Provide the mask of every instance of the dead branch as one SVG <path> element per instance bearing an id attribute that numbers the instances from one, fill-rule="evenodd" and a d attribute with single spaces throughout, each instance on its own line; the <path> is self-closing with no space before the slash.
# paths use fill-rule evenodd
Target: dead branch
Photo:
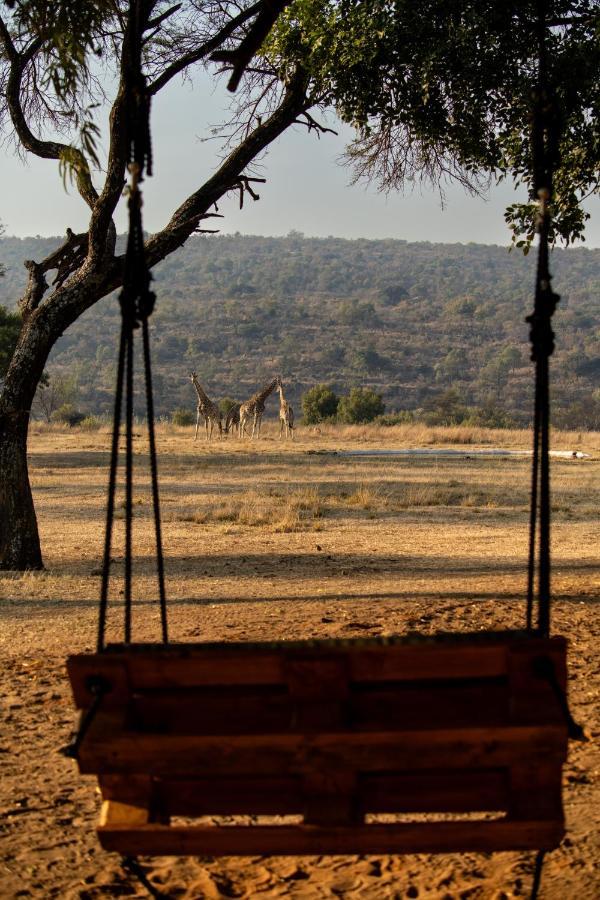
<path id="1" fill-rule="evenodd" d="M 260 200 L 260 195 L 253 190 L 251 183 L 266 183 L 266 178 L 252 177 L 240 175 L 230 186 L 229 190 L 239 190 L 239 209 L 243 208 L 245 194 L 248 193 L 254 201 Z"/>
<path id="2" fill-rule="evenodd" d="M 19 304 L 23 316 L 28 315 L 38 307 L 48 286 L 45 276 L 46 272 L 56 269 L 57 273 L 53 283 L 59 289 L 65 281 L 81 267 L 87 255 L 88 239 L 88 232 L 76 234 L 68 227 L 65 242 L 39 263 L 32 260 L 25 260 L 24 265 L 29 272 L 27 288 Z"/>
<path id="3" fill-rule="evenodd" d="M 304 112 L 301 117 L 296 120 L 294 124 L 299 124 L 307 127 L 308 132 L 316 131 L 315 132 L 320 139 L 321 134 L 330 133 L 337 136 L 338 132 L 331 128 L 324 126 L 313 118 L 308 112 Z"/>

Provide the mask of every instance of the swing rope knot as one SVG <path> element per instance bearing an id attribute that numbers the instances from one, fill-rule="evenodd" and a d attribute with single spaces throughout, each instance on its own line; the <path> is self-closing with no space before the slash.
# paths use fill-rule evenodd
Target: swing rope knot
<path id="1" fill-rule="evenodd" d="M 548 281 L 544 279 L 539 286 L 540 309 L 527 316 L 525 320 L 530 326 L 531 360 L 535 362 L 544 358 L 548 358 L 553 354 L 555 347 L 555 335 L 551 324 L 551 320 L 561 296 L 553 292 Z"/>

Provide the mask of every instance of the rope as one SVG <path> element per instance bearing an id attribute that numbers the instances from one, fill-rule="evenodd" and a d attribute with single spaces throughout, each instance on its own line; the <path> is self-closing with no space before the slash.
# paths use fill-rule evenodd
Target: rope
<path id="1" fill-rule="evenodd" d="M 142 326 L 146 388 L 147 412 L 151 476 L 155 529 L 155 535 L 157 550 L 157 574 L 161 615 L 162 642 L 168 643 L 168 630 L 164 568 L 164 560 L 162 546 L 161 524 L 156 451 L 154 421 L 154 410 L 151 369 L 150 348 L 147 317 L 143 319 Z"/>
<path id="2" fill-rule="evenodd" d="M 538 37 L 539 45 L 538 84 L 533 94 L 532 151 L 534 193 L 539 205 L 537 228 L 539 239 L 534 308 L 532 313 L 526 320 L 530 326 L 531 358 L 535 363 L 535 387 L 533 453 L 529 548 L 527 588 L 527 629 L 533 630 L 533 609 L 535 585 L 535 548 L 538 541 L 537 591 L 538 609 L 537 630 L 543 637 L 549 634 L 551 605 L 550 580 L 550 529 L 551 525 L 549 439 L 550 406 L 549 389 L 549 358 L 554 350 L 554 334 L 550 323 L 560 297 L 552 291 L 549 261 L 550 204 L 553 190 L 553 173 L 558 160 L 560 125 L 556 98 L 549 82 L 547 70 L 545 3 L 541 0 L 538 4 Z"/>
<path id="3" fill-rule="evenodd" d="M 148 425 L 149 451 L 156 547 L 156 560 L 161 620 L 162 641 L 168 641 L 167 615 L 159 497 L 149 334 L 147 319 L 154 310 L 155 294 L 150 290 L 151 276 L 146 263 L 141 208 L 142 202 L 139 184 L 143 181 L 144 171 L 151 175 L 152 157 L 149 121 L 150 103 L 142 70 L 142 36 L 147 15 L 143 0 L 131 0 L 124 49 L 125 85 L 128 115 L 128 168 L 131 176 L 128 201 L 129 229 L 125 258 L 123 285 L 119 298 L 122 320 L 117 372 L 107 507 L 97 645 L 99 653 L 104 649 L 111 559 L 111 551 L 123 397 L 125 401 L 125 535 L 124 568 L 124 640 L 127 645 L 132 639 L 133 523 L 134 332 L 142 324 L 144 372 Z"/>
<path id="4" fill-rule="evenodd" d="M 576 722 L 571 713 L 566 694 L 558 680 L 554 663 L 550 657 L 544 656 L 535 661 L 535 669 L 536 673 L 539 677 L 544 679 L 549 683 L 561 709 L 567 728 L 569 739 L 578 741 L 586 742 L 588 738 L 583 727 Z"/>
<path id="5" fill-rule="evenodd" d="M 104 552 L 103 557 L 101 591 L 99 613 L 97 643 L 97 652 L 102 652 L 104 645 L 108 599 L 112 535 L 114 516 L 114 507 L 118 461 L 118 454 L 123 388 L 123 380 L 126 338 L 125 331 L 122 327 L 119 348 L 115 397 L 109 479 L 106 515 Z"/>
<path id="6" fill-rule="evenodd" d="M 546 851 L 540 850 L 536 855 L 534 867 L 533 881 L 530 896 L 530 900 L 537 900 L 541 883 L 543 865 Z"/>
<path id="7" fill-rule="evenodd" d="M 149 879 L 145 871 L 138 861 L 136 857 L 130 856 L 125 856 L 122 860 L 122 868 L 129 873 L 138 879 L 138 880 L 153 898 L 157 898 L 157 900 L 168 900 L 169 895 L 165 894 L 153 885 Z"/>
<path id="8" fill-rule="evenodd" d="M 77 759 L 79 755 L 79 750 L 84 738 L 92 723 L 99 709 L 105 694 L 111 690 L 110 685 L 102 676 L 92 676 L 87 681 L 86 685 L 93 698 L 92 702 L 88 708 L 82 716 L 77 733 L 72 743 L 60 749 L 60 753 L 68 758 Z"/>

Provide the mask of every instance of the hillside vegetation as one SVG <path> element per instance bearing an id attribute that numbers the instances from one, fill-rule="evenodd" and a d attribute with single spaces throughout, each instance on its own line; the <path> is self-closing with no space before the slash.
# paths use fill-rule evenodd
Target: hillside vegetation
<path id="1" fill-rule="evenodd" d="M 315 383 L 329 383 L 337 393 L 347 393 L 353 386 L 366 386 L 382 393 L 387 412 L 410 410 L 432 422 L 461 422 L 467 407 L 478 410 L 480 423 L 525 425 L 530 421 L 532 375 L 525 317 L 531 310 L 535 259 L 499 246 L 419 243 L 390 240 L 312 239 L 293 232 L 285 238 L 242 236 L 195 237 L 154 271 L 158 303 L 152 319 L 157 409 L 162 416 L 179 407 L 194 408 L 194 394 L 188 375 L 193 367 L 210 396 L 242 399 L 280 371 L 290 399 L 300 410 L 300 396 Z M 556 426 L 580 428 L 600 428 L 600 251 L 577 248 L 553 252 L 554 287 L 562 297 L 555 319 L 557 349 L 553 362 L 553 419 Z M 112 398 L 119 309 L 113 296 L 96 305 L 58 341 L 47 370 L 75 375 L 78 385 L 77 407 L 88 413 L 108 412 Z M 0 304 L 13 308 L 25 282 L 24 258 L 40 259 L 61 241 L 57 238 L 1 239 L 0 258 L 8 270 L 0 283 Z M 266 413 L 277 410 L 272 399 Z"/>

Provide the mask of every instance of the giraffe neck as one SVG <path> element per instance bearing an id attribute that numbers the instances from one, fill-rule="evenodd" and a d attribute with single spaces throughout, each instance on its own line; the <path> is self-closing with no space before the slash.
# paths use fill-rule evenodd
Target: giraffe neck
<path id="1" fill-rule="evenodd" d="M 256 403 L 262 403 L 270 395 L 277 385 L 277 379 L 273 379 L 263 390 L 257 393 L 253 398 Z"/>
<path id="2" fill-rule="evenodd" d="M 193 377 L 193 384 L 200 400 L 203 403 L 208 403 L 209 399 L 201 387 L 196 377 Z"/>

